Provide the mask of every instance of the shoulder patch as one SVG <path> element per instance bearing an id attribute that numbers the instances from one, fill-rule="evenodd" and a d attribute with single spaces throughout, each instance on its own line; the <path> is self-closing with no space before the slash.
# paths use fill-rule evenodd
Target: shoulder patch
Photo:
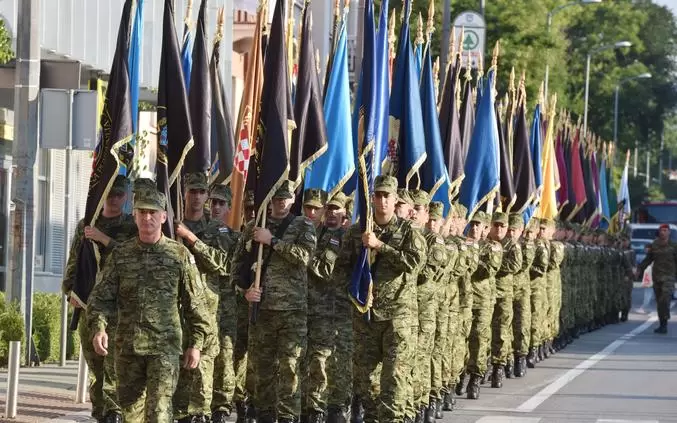
<path id="1" fill-rule="evenodd" d="M 335 238 L 330 238 L 329 242 L 331 245 L 338 246 L 340 245 L 340 240 Z"/>
<path id="2" fill-rule="evenodd" d="M 219 233 L 229 233 L 230 231 L 230 229 L 229 228 L 224 226 L 225 227 L 220 227 L 219 229 Z"/>
<path id="3" fill-rule="evenodd" d="M 191 254 L 189 254 L 189 259 L 190 263 L 194 265 L 196 264 L 195 257 Z"/>
<path id="4" fill-rule="evenodd" d="M 445 243 L 443 239 L 439 237 L 436 238 L 436 243 L 439 244 L 444 245 Z"/>
<path id="5" fill-rule="evenodd" d="M 304 239 L 307 241 L 315 241 L 315 236 L 310 232 L 305 232 L 304 235 Z"/>

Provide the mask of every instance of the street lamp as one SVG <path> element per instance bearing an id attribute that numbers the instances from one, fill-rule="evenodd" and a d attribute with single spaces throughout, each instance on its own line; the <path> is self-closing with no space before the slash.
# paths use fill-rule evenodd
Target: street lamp
<path id="1" fill-rule="evenodd" d="M 587 123 L 588 111 L 589 89 L 590 69 L 591 59 L 592 55 L 607 50 L 629 47 L 633 44 L 628 41 L 621 41 L 614 44 L 604 45 L 596 48 L 590 51 L 587 56 L 586 63 L 585 91 L 584 100 L 584 113 L 583 132 L 584 136 L 587 135 Z"/>
<path id="2" fill-rule="evenodd" d="M 549 11 L 547 15 L 547 33 L 549 34 L 551 29 L 553 16 L 562 10 L 572 6 L 580 5 L 597 4 L 601 3 L 603 0 L 576 0 L 556 7 Z M 549 72 L 549 62 L 546 56 L 546 64 L 545 77 L 544 90 L 545 98 L 548 98 Z"/>
<path id="3" fill-rule="evenodd" d="M 633 80 L 642 79 L 648 79 L 652 78 L 652 74 L 647 72 L 634 76 L 621 79 L 615 87 L 614 113 L 614 127 L 613 136 L 614 144 L 618 143 L 617 142 L 618 118 L 619 98 L 619 92 L 621 85 L 625 83 Z"/>

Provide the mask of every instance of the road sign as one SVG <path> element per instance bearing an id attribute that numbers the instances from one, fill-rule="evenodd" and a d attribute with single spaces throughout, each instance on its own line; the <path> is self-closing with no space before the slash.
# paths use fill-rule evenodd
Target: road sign
<path id="1" fill-rule="evenodd" d="M 455 18 L 454 23 L 455 39 L 462 45 L 465 62 L 469 58 L 472 68 L 477 68 L 479 62 L 484 56 L 486 36 L 486 24 L 484 18 L 479 13 L 472 11 L 466 11 L 461 13 Z"/>

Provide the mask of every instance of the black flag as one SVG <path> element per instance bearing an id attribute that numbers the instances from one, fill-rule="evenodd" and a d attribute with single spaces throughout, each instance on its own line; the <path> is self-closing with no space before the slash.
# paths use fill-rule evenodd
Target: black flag
<path id="1" fill-rule="evenodd" d="M 158 92 L 157 125 L 159 132 L 156 169 L 158 189 L 167 196 L 167 220 L 163 226 L 163 233 L 169 237 L 174 238 L 173 222 L 182 220 L 183 205 L 181 199 L 181 188 L 178 180 L 183 163 L 187 153 L 193 146 L 192 132 L 178 40 L 174 24 L 173 0 L 165 0 L 164 9 L 162 46 Z"/>
<path id="2" fill-rule="evenodd" d="M 461 183 L 465 175 L 464 168 L 465 157 L 462 142 L 459 118 L 459 112 L 456 97 L 456 92 L 460 68 L 460 62 L 458 56 L 454 63 L 446 73 L 446 79 L 444 84 L 440 108 L 439 117 L 440 130 L 442 139 L 445 163 L 448 171 L 450 183 L 450 193 L 454 196 L 457 194 Z"/>
<path id="3" fill-rule="evenodd" d="M 199 12 L 197 24 L 195 31 L 195 41 L 192 53 L 192 67 L 190 81 L 189 97 L 188 97 L 194 143 L 193 148 L 188 152 L 184 167 L 185 173 L 205 173 L 211 168 L 211 124 L 212 98 L 210 78 L 210 69 L 206 30 L 205 15 L 208 0 L 202 0 Z"/>
<path id="4" fill-rule="evenodd" d="M 86 225 L 94 225 L 103 207 L 104 202 L 119 171 L 120 161 L 118 150 L 129 142 L 132 136 L 132 122 L 130 98 L 130 86 L 128 72 L 128 51 L 130 39 L 132 0 L 125 0 L 119 27 L 117 41 L 102 113 L 100 119 L 101 130 L 99 134 L 99 141 L 95 150 L 93 168 L 90 178 L 84 218 Z M 95 282 L 98 266 L 94 242 L 83 241 L 78 254 L 79 260 L 77 265 L 72 297 L 84 307 Z M 77 328 L 80 308 L 75 311 L 71 325 L 72 330 Z"/>
<path id="5" fill-rule="evenodd" d="M 510 156 L 509 145 L 507 141 L 507 128 L 503 123 L 499 112 L 497 106 L 495 108 L 496 119 L 498 124 L 499 140 L 500 187 L 500 201 L 504 212 L 509 212 L 516 200 L 516 195 L 513 176 L 512 164 L 510 160 Z"/>
<path id="6" fill-rule="evenodd" d="M 513 173 L 514 187 L 516 195 L 516 200 L 513 206 L 512 210 L 520 213 L 529 205 L 534 198 L 536 191 L 536 186 L 531 154 L 529 128 L 526 117 L 526 100 L 523 96 L 518 106 L 519 109 L 516 121 L 513 145 Z"/>
<path id="7" fill-rule="evenodd" d="M 464 93 L 462 103 L 462 108 L 460 116 L 460 126 L 463 155 L 463 162 L 465 163 L 468 151 L 470 145 L 475 124 L 475 109 L 472 96 L 472 85 L 468 80 L 465 84 Z"/>

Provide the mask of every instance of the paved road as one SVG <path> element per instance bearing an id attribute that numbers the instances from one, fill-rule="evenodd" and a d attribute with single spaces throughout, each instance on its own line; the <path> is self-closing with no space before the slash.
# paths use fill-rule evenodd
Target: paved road
<path id="1" fill-rule="evenodd" d="M 669 335 L 655 335 L 652 331 L 655 324 L 655 315 L 631 314 L 629 322 L 609 326 L 582 337 L 564 350 L 530 370 L 525 378 L 506 380 L 502 390 L 482 386 L 480 399 L 476 401 L 459 399 L 456 410 L 437 422 L 480 423 L 556 423 L 560 422 L 593 423 L 677 423 L 677 324 L 674 320 L 669 326 Z M 48 421 L 54 422 L 92 421 L 85 418 L 84 405 L 73 404 L 77 370 L 73 362 L 67 368 L 45 367 L 34 369 L 22 369 L 20 412 L 28 413 L 18 422 L 31 422 Z M 4 411 L 4 390 L 6 386 L 6 375 L 0 372 L 0 416 Z M 635 305 L 641 304 L 641 292 L 635 290 Z M 57 416 L 67 416 L 57 420 L 49 420 Z M 0 418 L 0 422 L 18 421 Z"/>

